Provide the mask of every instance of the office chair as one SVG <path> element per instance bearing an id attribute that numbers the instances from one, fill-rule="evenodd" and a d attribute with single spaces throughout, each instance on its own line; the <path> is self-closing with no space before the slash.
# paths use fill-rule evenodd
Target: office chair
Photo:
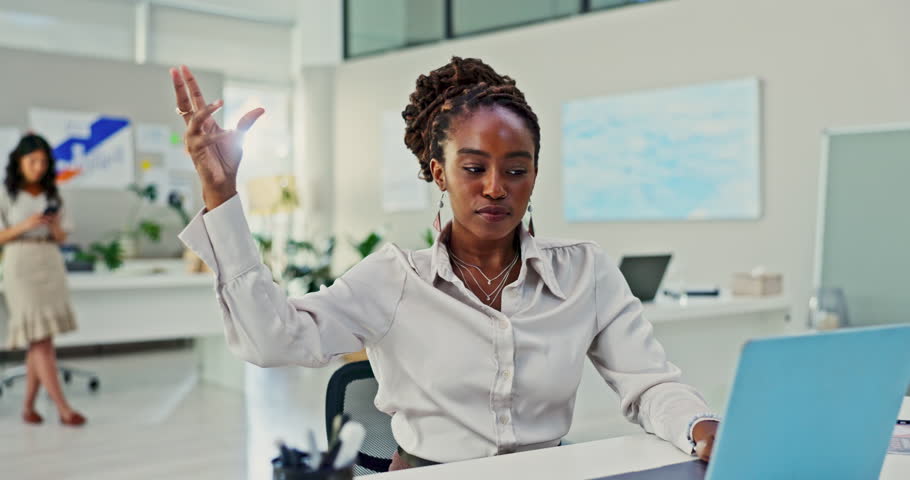
<path id="1" fill-rule="evenodd" d="M 61 375 L 64 383 L 69 384 L 74 376 L 88 377 L 88 387 L 91 392 L 96 392 L 100 387 L 100 380 L 94 372 L 78 369 L 58 364 L 57 370 Z M 0 379 L 0 396 L 2 396 L 4 386 L 9 389 L 15 381 L 26 377 L 26 369 L 25 365 L 20 365 L 4 370 Z"/>
<path id="2" fill-rule="evenodd" d="M 350 415 L 351 419 L 363 424 L 366 430 L 366 436 L 354 468 L 355 476 L 388 471 L 392 457 L 398 447 L 391 431 L 391 417 L 385 413 L 378 410 L 373 403 L 378 387 L 369 361 L 359 361 L 344 365 L 333 374 L 328 383 L 326 399 L 326 428 L 327 436 L 331 435 L 332 422 L 336 415 L 343 413 Z"/>

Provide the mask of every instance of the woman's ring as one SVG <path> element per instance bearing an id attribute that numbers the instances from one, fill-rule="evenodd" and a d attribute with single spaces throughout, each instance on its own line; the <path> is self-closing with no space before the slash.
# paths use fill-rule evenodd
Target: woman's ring
<path id="1" fill-rule="evenodd" d="M 175 107 L 175 109 L 178 115 L 183 116 L 189 115 L 190 114 L 194 112 L 187 112 L 180 110 L 179 106 L 177 107 Z"/>

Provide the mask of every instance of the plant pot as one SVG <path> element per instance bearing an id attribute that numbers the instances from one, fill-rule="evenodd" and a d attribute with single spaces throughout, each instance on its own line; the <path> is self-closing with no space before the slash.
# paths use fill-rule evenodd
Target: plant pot
<path id="1" fill-rule="evenodd" d="M 127 259 L 137 258 L 139 247 L 136 236 L 130 233 L 125 232 L 120 234 L 119 241 L 122 251 L 122 258 Z"/>

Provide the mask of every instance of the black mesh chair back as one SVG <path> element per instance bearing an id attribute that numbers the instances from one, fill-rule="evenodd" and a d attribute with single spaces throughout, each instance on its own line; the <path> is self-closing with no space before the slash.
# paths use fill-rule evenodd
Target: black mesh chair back
<path id="1" fill-rule="evenodd" d="M 378 388 L 372 369 L 368 361 L 360 361 L 347 364 L 337 370 L 329 380 L 326 397 L 326 428 L 327 436 L 331 436 L 332 422 L 336 415 L 343 413 L 350 415 L 351 419 L 363 424 L 366 431 L 366 436 L 354 469 L 354 475 L 363 475 L 388 471 L 392 457 L 398 446 L 391 432 L 391 417 L 383 412 L 377 410 L 373 402 Z"/>

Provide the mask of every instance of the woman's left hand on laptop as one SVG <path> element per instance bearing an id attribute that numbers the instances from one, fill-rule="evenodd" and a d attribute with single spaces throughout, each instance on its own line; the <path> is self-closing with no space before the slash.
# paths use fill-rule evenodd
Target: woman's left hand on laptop
<path id="1" fill-rule="evenodd" d="M 719 426 L 719 422 L 715 421 L 703 421 L 697 423 L 693 429 L 692 433 L 692 437 L 696 444 L 695 451 L 697 456 L 706 462 L 710 459 L 714 444 L 717 430 Z"/>

